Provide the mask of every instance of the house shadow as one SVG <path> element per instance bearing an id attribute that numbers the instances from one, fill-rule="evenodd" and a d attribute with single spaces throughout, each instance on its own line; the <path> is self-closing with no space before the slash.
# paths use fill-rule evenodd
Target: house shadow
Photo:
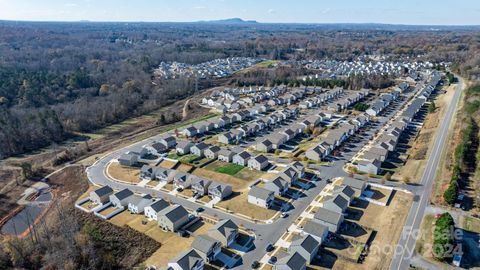
<path id="1" fill-rule="evenodd" d="M 460 229 L 456 230 L 460 230 L 462 237 L 457 240 L 461 241 L 463 254 L 461 264 L 460 266 L 463 268 L 473 268 L 480 267 L 480 249 L 478 248 L 478 244 L 480 240 L 480 234 L 468 230 Z"/>
<path id="2" fill-rule="evenodd" d="M 362 199 L 356 198 L 354 198 L 351 204 L 351 206 L 355 208 L 366 209 L 368 207 L 369 203 L 368 201 Z"/>
<path id="3" fill-rule="evenodd" d="M 294 199 L 298 199 L 307 197 L 308 196 L 304 193 L 300 191 L 289 188 L 286 195 L 283 197 L 286 197 Z"/>
<path id="4" fill-rule="evenodd" d="M 348 207 L 345 213 L 345 219 L 350 220 L 359 221 L 363 215 L 364 213 L 362 210 L 354 208 L 352 208 Z"/>
<path id="5" fill-rule="evenodd" d="M 241 195 L 242 193 L 237 191 L 233 191 L 230 195 L 222 200 L 223 201 L 228 201 L 236 197 Z"/>
<path id="6" fill-rule="evenodd" d="M 311 269 L 324 268 L 331 269 L 334 267 L 336 260 L 337 262 L 338 257 L 336 254 L 330 251 L 323 248 L 320 248 L 319 253 L 319 257 L 316 257 L 310 264 L 314 267 L 308 268 L 307 266 L 307 269 Z"/>
<path id="7" fill-rule="evenodd" d="M 363 228 L 356 223 L 348 221 L 345 221 L 342 225 L 342 229 L 340 234 L 344 236 L 354 237 L 354 238 L 362 236 L 367 234 L 368 232 Z"/>
<path id="8" fill-rule="evenodd" d="M 329 241 L 324 244 L 325 247 L 328 248 L 339 250 L 342 250 L 350 248 L 352 245 L 348 240 L 344 238 L 339 235 L 334 235 Z"/>

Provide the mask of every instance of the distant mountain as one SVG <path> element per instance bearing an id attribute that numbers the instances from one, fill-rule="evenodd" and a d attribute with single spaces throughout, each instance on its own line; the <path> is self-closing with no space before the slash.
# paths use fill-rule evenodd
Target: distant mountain
<path id="1" fill-rule="evenodd" d="M 258 22 L 254 20 L 244 20 L 240 18 L 227 18 L 229 19 L 216 20 L 198 21 L 198 23 L 204 23 L 221 24 L 258 24 Z"/>

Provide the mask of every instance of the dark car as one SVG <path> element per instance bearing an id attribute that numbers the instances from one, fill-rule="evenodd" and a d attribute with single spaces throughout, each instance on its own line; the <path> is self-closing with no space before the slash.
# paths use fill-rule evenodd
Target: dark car
<path id="1" fill-rule="evenodd" d="M 268 253 L 269 252 L 273 250 L 274 250 L 274 246 L 272 244 L 268 244 L 265 249 Z"/>
<path id="2" fill-rule="evenodd" d="M 258 268 L 260 265 L 261 264 L 257 261 L 253 261 L 251 265 L 251 268 L 254 269 Z"/>
<path id="3" fill-rule="evenodd" d="M 275 264 L 277 260 L 277 257 L 273 256 L 271 256 L 268 261 L 269 264 Z"/>
<path id="4" fill-rule="evenodd" d="M 204 208 L 200 207 L 196 209 L 196 212 L 199 213 L 204 211 Z"/>

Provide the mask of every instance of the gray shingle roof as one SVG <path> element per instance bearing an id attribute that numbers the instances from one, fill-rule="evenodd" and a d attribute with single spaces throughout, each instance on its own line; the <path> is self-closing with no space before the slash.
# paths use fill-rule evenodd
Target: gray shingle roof
<path id="1" fill-rule="evenodd" d="M 160 199 L 156 201 L 149 205 L 154 211 L 158 213 L 162 210 L 168 207 L 169 205 L 170 204 L 166 201 L 162 199 Z"/>
<path id="2" fill-rule="evenodd" d="M 278 260 L 277 264 L 289 266 L 288 267 L 293 270 L 302 269 L 306 264 L 306 259 L 301 256 L 298 252 L 294 252 L 294 253 L 288 255 Z"/>
<path id="3" fill-rule="evenodd" d="M 105 195 L 111 194 L 113 191 L 113 189 L 109 186 L 104 186 L 100 188 L 95 190 L 94 193 L 96 194 L 100 197 L 104 196 Z"/>
<path id="4" fill-rule="evenodd" d="M 123 200 L 123 199 L 128 197 L 134 194 L 133 193 L 133 192 L 127 188 L 124 189 L 114 194 L 114 196 L 118 198 L 119 200 Z"/>
<path id="5" fill-rule="evenodd" d="M 328 233 L 328 227 L 320 223 L 314 219 L 313 219 L 311 220 L 310 220 L 304 225 L 303 230 L 304 232 L 317 237 L 323 237 L 323 236 L 327 231 Z"/>
<path id="6" fill-rule="evenodd" d="M 304 249 L 311 254 L 312 253 L 317 249 L 320 244 L 317 240 L 310 235 L 305 235 L 307 236 L 296 236 L 294 237 L 290 247 L 295 246 L 300 246 Z"/>
<path id="7" fill-rule="evenodd" d="M 179 205 L 172 205 L 164 209 L 157 214 L 160 216 L 165 215 L 168 219 L 174 222 L 189 214 L 188 213 L 187 211 L 183 206 Z"/>
<path id="8" fill-rule="evenodd" d="M 319 208 L 315 214 L 314 213 L 314 218 L 319 220 L 324 221 L 328 223 L 334 224 L 338 224 L 341 219 L 342 215 L 341 213 L 336 212 L 323 208 Z"/>
<path id="9" fill-rule="evenodd" d="M 219 241 L 207 235 L 200 235 L 196 237 L 195 238 L 195 239 L 191 245 L 194 249 L 205 254 L 209 252 L 215 245 L 219 243 Z"/>
<path id="10" fill-rule="evenodd" d="M 252 186 L 248 194 L 249 195 L 257 198 L 264 199 L 264 200 L 268 198 L 273 192 L 269 190 L 260 187 L 254 186 Z"/>
<path id="11" fill-rule="evenodd" d="M 179 256 L 172 260 L 172 262 L 176 262 L 181 268 L 182 269 L 191 269 L 196 266 L 202 261 L 203 261 L 199 254 L 193 249 L 190 249 L 183 253 L 179 255 Z"/>

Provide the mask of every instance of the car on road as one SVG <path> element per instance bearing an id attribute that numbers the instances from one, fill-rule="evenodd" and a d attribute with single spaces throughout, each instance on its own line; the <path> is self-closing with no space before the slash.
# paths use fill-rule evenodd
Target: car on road
<path id="1" fill-rule="evenodd" d="M 284 218 L 288 217 L 290 215 L 286 212 L 282 212 L 284 213 L 281 213 L 281 217 Z"/>
<path id="2" fill-rule="evenodd" d="M 274 246 L 272 244 L 268 244 L 265 249 L 268 253 L 269 252 L 273 250 L 274 250 Z"/>
<path id="3" fill-rule="evenodd" d="M 273 256 L 271 256 L 268 261 L 269 264 L 275 264 L 277 260 L 277 257 Z"/>
<path id="4" fill-rule="evenodd" d="M 203 212 L 205 209 L 201 207 L 198 207 L 196 210 L 197 213 Z"/>
<path id="5" fill-rule="evenodd" d="M 178 192 L 182 192 L 183 190 L 183 188 L 179 187 L 175 190 Z"/>
<path id="6" fill-rule="evenodd" d="M 261 264 L 257 261 L 253 261 L 251 265 L 251 268 L 254 269 L 258 268 L 260 265 Z"/>

